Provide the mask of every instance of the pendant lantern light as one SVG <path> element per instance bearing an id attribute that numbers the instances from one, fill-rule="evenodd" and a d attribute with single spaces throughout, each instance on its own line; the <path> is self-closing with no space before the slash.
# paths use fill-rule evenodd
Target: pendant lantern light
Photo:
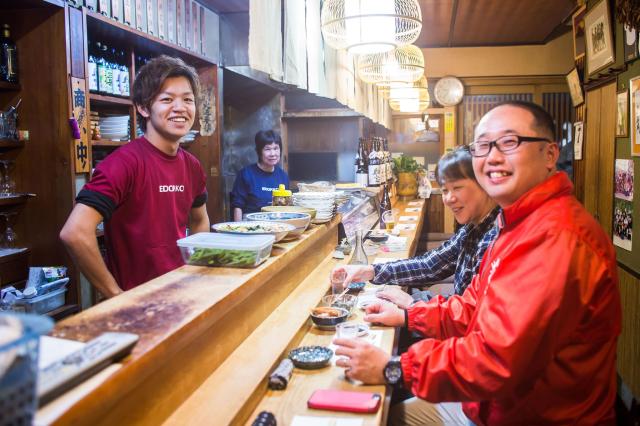
<path id="1" fill-rule="evenodd" d="M 417 0 L 325 0 L 322 5 L 321 16 L 321 28 L 325 42 L 335 49 L 347 49 L 350 53 L 357 54 L 376 53 L 388 51 L 400 46 L 413 43 L 419 36 L 422 26 L 421 10 Z"/>
<path id="2" fill-rule="evenodd" d="M 424 76 L 412 85 L 398 85 L 390 87 L 388 91 L 389 95 L 389 105 L 392 110 L 403 112 L 410 112 L 414 113 L 421 112 L 428 108 L 430 104 L 430 96 L 426 79 Z"/>
<path id="3" fill-rule="evenodd" d="M 414 82 L 424 75 L 424 57 L 421 49 L 413 45 L 406 45 L 385 53 L 367 54 L 358 56 L 357 65 L 357 70 L 359 78 L 365 82 L 371 84 L 375 84 L 380 88 L 389 87 L 395 84 L 409 84 Z"/>

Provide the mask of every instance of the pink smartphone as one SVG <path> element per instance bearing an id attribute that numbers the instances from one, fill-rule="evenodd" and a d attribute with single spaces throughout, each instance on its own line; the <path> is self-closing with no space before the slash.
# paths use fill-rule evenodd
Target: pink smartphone
<path id="1" fill-rule="evenodd" d="M 381 395 L 377 393 L 367 392 L 361 392 L 347 391 L 328 389 L 321 389 L 314 392 L 308 400 L 308 408 L 336 411 L 341 411 L 359 413 L 374 413 L 378 410 L 381 400 Z"/>

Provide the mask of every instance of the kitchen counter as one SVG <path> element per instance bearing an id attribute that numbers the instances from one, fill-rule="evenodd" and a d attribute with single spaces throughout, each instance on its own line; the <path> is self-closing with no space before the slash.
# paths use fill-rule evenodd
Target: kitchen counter
<path id="1" fill-rule="evenodd" d="M 57 324 L 51 335 L 85 342 L 105 331 L 124 331 L 139 334 L 140 340 L 131 353 L 118 367 L 113 367 L 39 410 L 36 423 L 76 424 L 210 424 L 214 418 L 216 424 L 246 422 L 265 395 L 267 375 L 289 349 L 296 346 L 310 331 L 308 312 L 329 289 L 328 273 L 338 263 L 330 256 L 337 242 L 337 228 L 340 216 L 326 224 L 313 226 L 299 240 L 275 245 L 271 257 L 256 269 L 213 268 L 184 266 Z M 414 253 L 426 204 L 422 203 L 416 230 L 410 232 L 406 253 L 389 253 L 394 257 L 405 257 Z"/>

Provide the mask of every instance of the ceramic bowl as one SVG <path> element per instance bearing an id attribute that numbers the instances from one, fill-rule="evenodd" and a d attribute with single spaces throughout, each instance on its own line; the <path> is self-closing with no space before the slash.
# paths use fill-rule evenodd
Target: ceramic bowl
<path id="1" fill-rule="evenodd" d="M 318 307 L 313 309 L 311 313 L 311 318 L 315 325 L 321 328 L 330 329 L 334 329 L 336 324 L 343 322 L 347 319 L 349 315 L 349 311 L 345 309 L 341 308 Z M 329 310 L 333 310 L 330 312 L 335 312 L 337 315 L 324 315 Z"/>
<path id="2" fill-rule="evenodd" d="M 265 235 L 274 235 L 275 239 L 275 242 L 282 240 L 287 234 L 295 229 L 295 226 L 285 223 L 280 223 L 265 221 L 241 221 L 239 222 L 225 222 L 212 225 L 212 229 L 217 232 L 234 234 Z"/>
<path id="3" fill-rule="evenodd" d="M 355 305 L 357 301 L 357 296 L 351 294 L 347 294 L 341 295 L 337 294 L 335 295 L 327 295 L 322 298 L 322 302 L 323 306 L 327 306 L 332 307 L 345 309 L 351 314 Z"/>
<path id="4" fill-rule="evenodd" d="M 288 356 L 292 361 L 295 367 L 303 369 L 318 369 L 327 366 L 333 355 L 333 351 L 327 347 L 319 346 L 303 346 L 294 349 L 289 352 Z"/>
<path id="5" fill-rule="evenodd" d="M 299 206 L 265 206 L 260 209 L 265 212 L 282 212 L 301 213 L 305 213 L 310 214 L 311 220 L 315 219 L 316 213 L 316 209 Z"/>
<path id="6" fill-rule="evenodd" d="M 311 216 L 307 213 L 285 212 L 258 212 L 246 214 L 246 218 L 250 221 L 254 221 L 275 222 L 293 225 L 295 229 L 289 232 L 286 237 L 287 239 L 291 238 L 295 238 L 301 235 L 307 228 L 311 220 Z"/>

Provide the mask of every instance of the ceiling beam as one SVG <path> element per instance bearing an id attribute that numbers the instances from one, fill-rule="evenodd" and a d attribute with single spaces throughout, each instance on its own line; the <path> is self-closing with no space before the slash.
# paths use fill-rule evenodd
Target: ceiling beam
<path id="1" fill-rule="evenodd" d="M 453 45 L 454 30 L 455 28 L 456 19 L 458 4 L 458 0 L 454 0 L 452 5 L 452 9 L 450 27 L 448 39 L 448 47 L 452 47 Z"/>

